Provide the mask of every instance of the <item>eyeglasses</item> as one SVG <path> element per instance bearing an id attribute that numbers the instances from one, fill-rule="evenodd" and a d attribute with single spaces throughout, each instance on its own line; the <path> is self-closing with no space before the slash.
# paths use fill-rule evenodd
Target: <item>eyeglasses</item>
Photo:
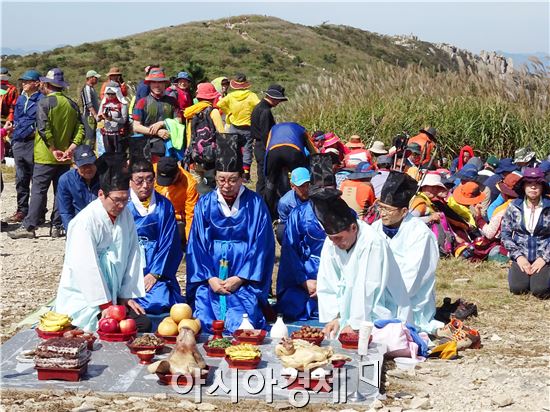
<path id="1" fill-rule="evenodd" d="M 144 182 L 148 184 L 153 184 L 154 182 L 154 176 L 148 176 L 150 177 L 142 178 L 138 178 L 134 179 L 134 177 L 132 180 L 137 186 L 141 186 Z"/>
<path id="2" fill-rule="evenodd" d="M 378 205 L 378 211 L 382 214 L 392 214 L 397 212 L 401 210 L 400 208 L 396 208 L 392 207 L 382 206 Z"/>
<path id="3" fill-rule="evenodd" d="M 112 198 L 110 195 L 105 196 L 112 200 L 114 204 L 118 206 L 126 206 L 129 201 L 129 198 L 119 199 Z"/>
<path id="4" fill-rule="evenodd" d="M 231 185 L 231 186 L 237 184 L 240 178 L 236 177 L 234 178 L 225 179 L 223 178 L 216 178 L 216 183 L 217 181 L 218 186 L 222 186 L 226 184 Z"/>

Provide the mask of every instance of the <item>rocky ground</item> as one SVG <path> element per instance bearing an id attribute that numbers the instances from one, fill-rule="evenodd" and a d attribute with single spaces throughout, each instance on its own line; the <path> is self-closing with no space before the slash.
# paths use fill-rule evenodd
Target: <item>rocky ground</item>
<path id="1" fill-rule="evenodd" d="M 462 297 L 478 303 L 480 316 L 468 322 L 471 326 L 479 329 L 483 345 L 481 349 L 461 352 L 461 358 L 453 361 L 429 360 L 421 364 L 411 373 L 395 369 L 392 361 L 386 364 L 385 389 L 387 399 L 368 407 L 349 404 L 336 408 L 331 405 L 308 406 L 305 410 L 320 410 L 341 409 L 360 411 L 368 409 L 399 411 L 411 409 L 431 409 L 439 411 L 500 410 L 550 410 L 550 356 L 549 303 L 527 296 L 521 297 L 511 296 L 506 288 L 506 267 L 488 264 L 475 265 L 455 260 L 446 260 L 441 262 L 438 272 L 438 303 L 446 296 Z M 39 228 L 37 239 L 12 241 L 5 233 L 0 234 L 2 266 L 0 313 L 0 338 L 2 343 L 16 333 L 18 323 L 30 313 L 54 297 L 56 290 L 64 253 L 64 239 L 50 239 L 47 228 Z M 1 392 L 1 409 L 8 411 L 107 411 L 238 410 L 284 410 L 291 407 L 280 404 L 270 406 L 260 402 L 243 402 L 236 405 L 220 402 L 193 404 L 179 396 L 172 397 L 161 394 L 149 399 L 121 394 L 116 396 L 86 392 L 34 392 L 5 390 Z M 13 175 L 8 172 L 4 175 L 6 186 L 2 195 L 1 215 L 3 220 L 15 211 L 15 195 Z"/>

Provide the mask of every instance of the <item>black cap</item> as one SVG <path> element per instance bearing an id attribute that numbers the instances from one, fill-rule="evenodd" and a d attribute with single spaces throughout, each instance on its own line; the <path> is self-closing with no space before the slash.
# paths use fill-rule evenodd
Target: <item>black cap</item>
<path id="1" fill-rule="evenodd" d="M 317 153 L 311 155 L 310 158 L 311 182 L 311 186 L 323 187 L 330 186 L 336 186 L 336 181 L 333 170 L 333 163 L 332 158 L 330 154 L 323 154 Z"/>
<path id="2" fill-rule="evenodd" d="M 313 203 L 314 212 L 324 229 L 328 235 L 334 235 L 348 229 L 352 223 L 356 223 L 356 218 L 352 210 L 341 197 L 342 192 L 336 189 L 324 187 L 326 188 L 317 187 L 310 191 L 310 198 Z"/>
<path id="3" fill-rule="evenodd" d="M 283 101 L 287 101 L 288 99 L 285 95 L 285 88 L 278 84 L 271 84 L 265 92 L 266 96 L 267 96 L 273 99 Z"/>
<path id="4" fill-rule="evenodd" d="M 226 133 L 224 134 L 219 134 L 216 140 L 216 154 L 215 167 L 216 171 L 227 172 L 241 172 L 243 168 L 242 155 L 242 148 L 244 145 L 244 141 L 242 135 L 231 133 Z"/>
<path id="5" fill-rule="evenodd" d="M 123 190 L 129 190 L 129 184 L 130 176 L 127 165 L 127 156 L 123 153 L 118 153 L 108 152 L 99 157 L 96 162 L 98 170 L 100 185 L 100 189 L 104 192 L 108 193 L 112 191 Z"/>
<path id="6" fill-rule="evenodd" d="M 171 157 L 161 157 L 157 164 L 157 183 L 161 186 L 170 186 L 174 181 L 177 175 L 178 175 L 179 167 L 176 159 Z"/>
<path id="7" fill-rule="evenodd" d="M 92 164 L 97 160 L 96 156 L 93 150 L 90 146 L 86 145 L 80 145 L 75 148 L 73 157 L 74 161 L 77 167 L 81 167 L 85 165 Z"/>
<path id="8" fill-rule="evenodd" d="M 418 182 L 407 174 L 391 170 L 384 185 L 381 190 L 380 198 L 380 202 L 396 207 L 408 207 L 410 201 L 417 191 L 418 186 Z"/>

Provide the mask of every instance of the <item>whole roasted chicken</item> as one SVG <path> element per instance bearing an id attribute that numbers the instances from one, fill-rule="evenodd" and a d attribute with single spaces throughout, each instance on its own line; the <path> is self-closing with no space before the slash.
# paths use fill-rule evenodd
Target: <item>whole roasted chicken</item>
<path id="1" fill-rule="evenodd" d="M 149 373 L 193 374 L 195 369 L 206 370 L 206 364 L 202 356 L 198 351 L 194 332 L 190 329 L 182 327 L 177 338 L 175 347 L 167 359 L 155 362 L 148 366 Z"/>
<path id="2" fill-rule="evenodd" d="M 331 346 L 325 347 L 321 347 L 300 339 L 291 339 L 283 338 L 281 342 L 276 346 L 275 351 L 284 367 L 289 368 L 293 368 L 302 371 L 314 369 L 325 365 L 334 360 L 350 360 L 350 358 L 344 355 L 334 354 L 334 350 Z"/>

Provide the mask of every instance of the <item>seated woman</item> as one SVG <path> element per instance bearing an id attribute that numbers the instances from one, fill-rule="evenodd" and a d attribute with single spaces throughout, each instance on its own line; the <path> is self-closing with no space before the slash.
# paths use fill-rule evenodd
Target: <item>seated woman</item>
<path id="1" fill-rule="evenodd" d="M 537 297 L 547 299 L 550 295 L 550 200 L 548 196 L 550 190 L 541 168 L 526 168 L 521 182 L 520 197 L 511 202 L 503 217 L 501 232 L 502 241 L 513 263 L 509 271 L 508 279 L 510 290 L 513 294 L 531 293 Z"/>

